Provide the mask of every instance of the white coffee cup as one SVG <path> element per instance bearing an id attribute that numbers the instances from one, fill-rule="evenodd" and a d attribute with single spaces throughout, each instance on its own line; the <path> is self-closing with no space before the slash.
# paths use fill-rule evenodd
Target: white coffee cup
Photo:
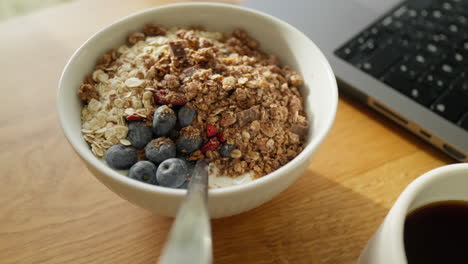
<path id="1" fill-rule="evenodd" d="M 409 212 L 424 205 L 434 202 L 449 200 L 461 200 L 468 201 L 468 163 L 463 163 L 444 166 L 430 171 L 421 176 L 410 184 L 402 193 L 393 206 L 379 228 L 370 240 L 358 260 L 358 264 L 407 264 L 407 260 L 404 247 L 404 239 L 403 235 L 405 219 Z"/>

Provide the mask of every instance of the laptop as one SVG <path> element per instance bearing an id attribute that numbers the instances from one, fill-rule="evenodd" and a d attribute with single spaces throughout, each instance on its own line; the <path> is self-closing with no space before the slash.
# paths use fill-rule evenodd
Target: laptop
<path id="1" fill-rule="evenodd" d="M 241 5 L 262 11 L 275 16 L 291 24 L 303 32 L 319 46 L 329 61 L 337 78 L 341 92 L 348 93 L 412 132 L 458 161 L 468 162 L 468 0 L 328 0 L 324 1 L 314 0 L 246 0 Z"/>

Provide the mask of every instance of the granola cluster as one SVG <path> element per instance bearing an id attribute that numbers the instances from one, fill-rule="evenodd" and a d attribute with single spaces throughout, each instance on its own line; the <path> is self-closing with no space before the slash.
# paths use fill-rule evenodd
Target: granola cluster
<path id="1" fill-rule="evenodd" d="M 183 133 L 197 133 L 203 136 L 204 145 L 197 151 L 187 154 L 187 160 L 207 158 L 213 162 L 223 175 L 235 177 L 251 171 L 257 178 L 277 169 L 291 160 L 301 152 L 308 132 L 309 125 L 303 106 L 303 99 L 297 87 L 303 84 L 301 76 L 287 66 L 281 67 L 276 57 L 263 53 L 259 48 L 259 43 L 242 30 L 236 30 L 229 34 L 206 31 L 200 28 L 175 28 L 167 29 L 159 25 L 147 24 L 143 31 L 130 34 L 127 40 L 128 44 L 106 53 L 99 59 L 95 70 L 91 76 L 87 76 L 79 89 L 78 95 L 85 103 L 82 112 L 82 130 L 85 140 L 90 144 L 92 152 L 101 158 L 109 147 L 116 144 L 130 145 L 127 136 L 129 120 L 142 120 L 151 125 L 155 109 L 161 105 L 167 105 L 175 109 L 184 105 L 196 110 L 197 114 L 192 124 L 172 133 L 170 137 Z M 234 146 L 229 157 L 220 156 L 219 150 L 224 143 Z M 209 136 L 212 131 L 216 131 L 216 137 Z"/>

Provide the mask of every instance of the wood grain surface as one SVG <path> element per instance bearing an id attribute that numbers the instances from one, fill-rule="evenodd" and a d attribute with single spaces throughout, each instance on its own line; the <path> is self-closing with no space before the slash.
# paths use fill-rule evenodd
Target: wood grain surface
<path id="1" fill-rule="evenodd" d="M 10 20 L 0 24 L 0 87 L 3 100 L 0 107 L 0 263 L 155 263 L 172 222 L 170 219 L 153 215 L 124 201 L 101 184 L 91 175 L 66 141 L 60 129 L 55 108 L 56 90 L 60 73 L 69 57 L 80 44 L 100 28 L 120 17 L 141 9 L 170 2 L 158 0 L 113 1 L 109 0 L 80 0 Z M 287 190 L 263 206 L 243 214 L 213 221 L 214 253 L 215 263 L 354 263 L 364 246 L 405 186 L 426 171 L 453 162 L 443 154 L 373 111 L 347 98 L 341 97 L 335 125 L 304 175 Z"/>

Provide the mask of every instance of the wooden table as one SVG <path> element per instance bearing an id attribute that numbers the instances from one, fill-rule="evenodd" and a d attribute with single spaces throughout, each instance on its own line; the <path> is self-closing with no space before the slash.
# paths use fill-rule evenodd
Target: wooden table
<path id="1" fill-rule="evenodd" d="M 124 201 L 101 184 L 91 175 L 66 141 L 60 129 L 55 108 L 55 97 L 59 75 L 74 50 L 95 31 L 120 17 L 141 9 L 168 2 L 157 0 L 120 1 L 104 0 L 81 0 L 4 22 L 0 27 L 0 87 L 3 100 L 0 106 L 0 263 L 155 263 L 172 222 L 171 219 L 155 216 Z M 266 204 L 247 213 L 213 221 L 214 251 L 215 263 L 354 263 L 362 249 L 400 193 L 407 184 L 426 171 L 453 162 L 443 154 L 373 111 L 347 98 L 340 98 L 339 109 L 334 127 L 305 174 L 285 192 Z"/>

